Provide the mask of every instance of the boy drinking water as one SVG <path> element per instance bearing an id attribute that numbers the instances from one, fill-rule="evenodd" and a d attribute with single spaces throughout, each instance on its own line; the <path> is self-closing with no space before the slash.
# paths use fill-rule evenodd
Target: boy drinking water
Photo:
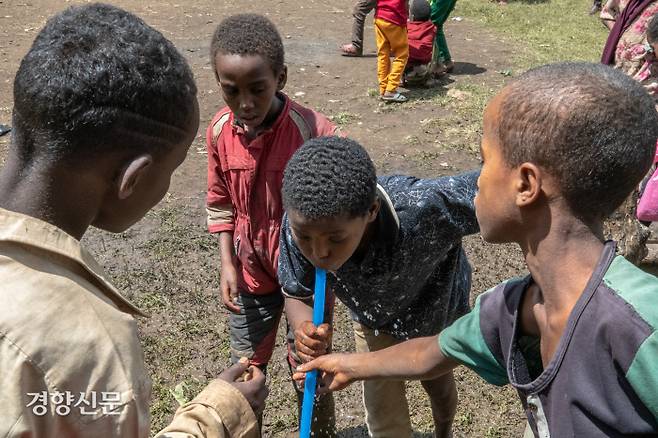
<path id="1" fill-rule="evenodd" d="M 219 234 L 221 269 L 220 286 L 223 303 L 230 312 L 231 360 L 235 363 L 242 357 L 248 357 L 251 363 L 264 369 L 271 358 L 284 301 L 277 278 L 277 262 L 279 251 L 279 234 L 283 213 L 281 190 L 283 170 L 289 158 L 303 142 L 313 137 L 333 134 L 336 128 L 327 118 L 292 101 L 282 92 L 287 79 L 283 44 L 277 29 L 267 18 L 254 14 L 241 14 L 226 18 L 217 28 L 211 42 L 211 62 L 226 105 L 214 117 L 207 129 L 208 173 L 207 211 L 209 232 Z M 323 396 L 321 406 L 317 410 L 318 428 L 333 430 L 333 399 Z"/>
<path id="2" fill-rule="evenodd" d="M 328 390 L 337 390 L 356 380 L 391 379 L 428 379 L 443 375 L 463 363 L 493 385 L 512 384 L 518 392 L 535 437 L 574 437 L 655 435 L 658 428 L 658 335 L 657 280 L 615 254 L 615 242 L 603 242 L 602 221 L 621 204 L 650 168 L 658 135 L 658 119 L 652 99 L 637 82 L 611 67 L 580 63 L 548 65 L 528 72 L 496 95 L 485 110 L 481 151 L 483 162 L 475 203 L 482 236 L 489 242 L 518 242 L 531 275 L 506 282 L 478 297 L 474 309 L 437 336 L 415 339 L 378 352 L 350 355 L 326 355 L 300 367 L 297 378 L 303 378 L 303 372 L 314 368 L 323 369 Z"/>
<path id="3" fill-rule="evenodd" d="M 141 219 L 167 192 L 173 171 L 183 162 L 198 129 L 197 90 L 189 66 L 170 41 L 131 13 L 108 5 L 92 4 L 65 10 L 48 20 L 21 62 L 14 81 L 13 136 L 5 165 L 0 172 L 0 354 L 0 437 L 104 437 L 145 438 L 150 436 L 149 406 L 151 386 L 137 332 L 135 316 L 145 316 L 116 289 L 105 272 L 79 242 L 91 225 L 112 232 L 122 232 Z M 170 426 L 156 436 L 163 438 L 240 436 L 254 438 L 259 436 L 256 416 L 267 394 L 264 374 L 254 366 L 249 369 L 251 381 L 236 382 L 248 368 L 245 363 L 233 366 L 177 412 Z"/>
<path id="4" fill-rule="evenodd" d="M 376 351 L 409 339 L 435 334 L 468 311 L 471 270 L 461 244 L 462 236 L 478 232 L 473 203 L 477 172 L 451 177 L 423 180 L 408 176 L 376 177 L 374 166 L 366 151 L 354 141 L 336 137 L 325 137 L 309 141 L 290 159 L 284 175 L 283 197 L 286 214 L 282 226 L 279 266 L 279 278 L 286 296 L 286 314 L 294 332 L 297 353 L 304 362 L 328 352 L 331 344 L 331 326 L 326 324 L 316 327 L 312 324 L 313 266 L 328 270 L 328 287 L 353 312 L 357 351 Z M 412 431 L 403 382 L 364 382 L 364 400 L 368 430 L 372 437 L 411 437 Z M 422 385 L 430 397 L 437 437 L 449 437 L 456 406 L 457 395 L 452 373 L 435 378 L 423 379 Z"/>

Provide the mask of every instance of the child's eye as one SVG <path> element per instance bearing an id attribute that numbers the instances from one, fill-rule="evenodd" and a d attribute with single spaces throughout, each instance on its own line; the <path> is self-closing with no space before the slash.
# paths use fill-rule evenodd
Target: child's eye
<path id="1" fill-rule="evenodd" d="M 222 90 L 225 95 L 232 96 L 236 94 L 237 94 L 237 89 L 233 87 L 223 85 L 222 88 Z"/>
<path id="2" fill-rule="evenodd" d="M 264 92 L 266 90 L 263 88 L 260 88 L 252 90 L 252 93 L 255 94 L 260 94 Z"/>
<path id="3" fill-rule="evenodd" d="M 332 237 L 328 240 L 332 243 L 340 243 L 344 241 L 346 239 L 343 237 Z"/>

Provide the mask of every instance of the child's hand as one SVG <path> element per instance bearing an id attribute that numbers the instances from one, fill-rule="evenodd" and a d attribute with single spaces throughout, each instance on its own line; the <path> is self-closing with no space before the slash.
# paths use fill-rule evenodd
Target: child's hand
<path id="1" fill-rule="evenodd" d="M 315 358 L 328 353 L 331 346 L 333 331 L 331 325 L 325 323 L 317 327 L 310 321 L 304 321 L 298 325 L 294 332 L 295 338 L 295 346 L 297 354 L 303 362 L 308 362 Z"/>
<path id="2" fill-rule="evenodd" d="M 266 379 L 264 374 L 258 367 L 250 366 L 248 360 L 242 360 L 224 371 L 218 377 L 218 379 L 226 381 L 230 383 L 244 395 L 256 415 L 260 414 L 263 410 L 265 405 L 265 400 L 269 391 L 266 385 Z"/>
<path id="3" fill-rule="evenodd" d="M 319 370 L 319 384 L 317 390 L 319 394 L 342 390 L 358 378 L 354 373 L 355 367 L 353 361 L 356 359 L 354 354 L 329 354 L 317 358 L 307 363 L 298 366 L 293 375 L 293 379 L 298 382 L 303 382 L 306 376 L 306 373 L 314 369 Z"/>
<path id="4" fill-rule="evenodd" d="M 222 300 L 225 307 L 230 311 L 234 313 L 240 313 L 240 308 L 236 301 L 238 296 L 237 279 L 237 273 L 233 263 L 222 263 L 220 278 L 220 288 Z"/>

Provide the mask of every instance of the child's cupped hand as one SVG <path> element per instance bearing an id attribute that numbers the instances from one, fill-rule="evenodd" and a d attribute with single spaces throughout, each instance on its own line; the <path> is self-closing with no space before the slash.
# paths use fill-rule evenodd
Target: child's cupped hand
<path id="1" fill-rule="evenodd" d="M 308 362 L 320 356 L 328 353 L 332 343 L 333 330 L 330 324 L 326 323 L 316 326 L 310 321 L 304 321 L 298 325 L 294 332 L 295 340 L 295 346 L 297 354 L 303 362 Z"/>

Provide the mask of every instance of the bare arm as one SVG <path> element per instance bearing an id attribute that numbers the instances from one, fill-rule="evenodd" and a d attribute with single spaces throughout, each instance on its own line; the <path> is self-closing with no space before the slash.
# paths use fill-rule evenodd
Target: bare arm
<path id="1" fill-rule="evenodd" d="M 313 369 L 317 369 L 323 372 L 322 383 L 320 391 L 325 392 L 339 390 L 344 388 L 354 381 L 361 380 L 389 379 L 394 380 L 427 380 L 436 378 L 452 370 L 459 364 L 455 361 L 445 356 L 440 349 L 437 336 L 413 339 L 379 351 L 366 353 L 350 354 L 334 354 L 323 356 L 300 366 L 294 376 L 295 380 L 302 380 L 307 372 Z"/>
<path id="2" fill-rule="evenodd" d="M 239 313 L 240 309 L 234 300 L 238 297 L 237 278 L 237 272 L 234 262 L 233 231 L 223 231 L 219 233 L 219 246 L 221 267 L 220 278 L 220 290 L 223 303 L 228 310 L 235 313 Z"/>

